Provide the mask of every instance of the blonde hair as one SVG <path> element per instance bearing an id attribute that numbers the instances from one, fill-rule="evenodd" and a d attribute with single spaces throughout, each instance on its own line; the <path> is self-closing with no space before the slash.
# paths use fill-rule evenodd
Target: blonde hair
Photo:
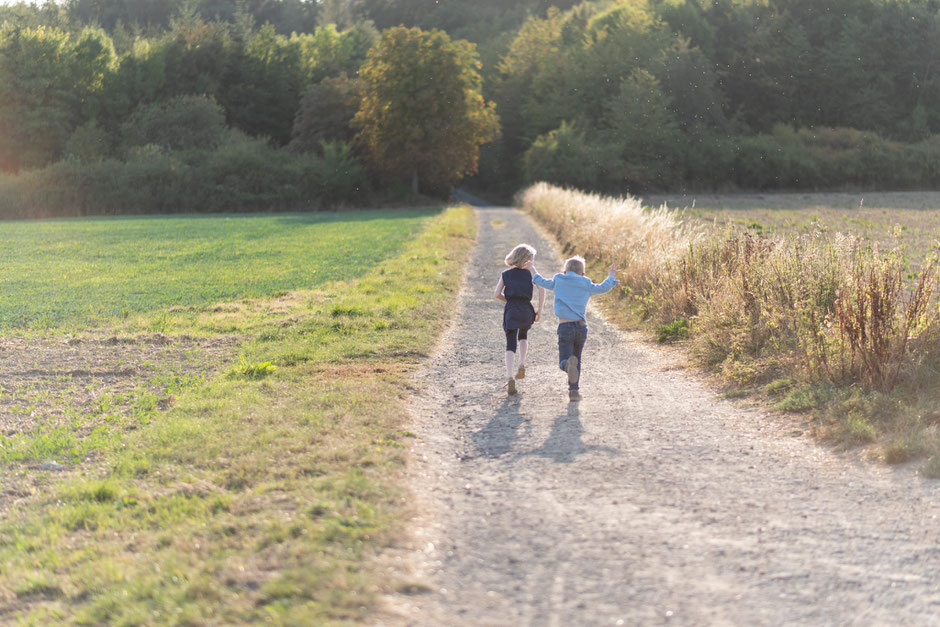
<path id="1" fill-rule="evenodd" d="M 579 274 L 584 274 L 585 270 L 585 261 L 583 257 L 579 256 L 573 256 L 565 261 L 564 268 L 564 272 L 572 271 Z"/>
<path id="2" fill-rule="evenodd" d="M 536 251 L 531 245 L 525 244 L 520 244 L 513 248 L 505 258 L 505 262 L 507 266 L 519 268 L 523 268 L 526 262 L 534 258 Z"/>

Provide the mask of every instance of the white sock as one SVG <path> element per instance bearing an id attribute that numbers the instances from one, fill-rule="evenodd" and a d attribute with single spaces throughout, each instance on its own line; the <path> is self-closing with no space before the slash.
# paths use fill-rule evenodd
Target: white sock
<path id="1" fill-rule="evenodd" d="M 506 370 L 508 378 L 513 378 L 513 363 L 514 365 L 515 352 L 511 351 L 506 351 L 505 356 Z"/>
<path id="2" fill-rule="evenodd" d="M 527 340 L 519 340 L 518 344 L 519 348 L 519 356 L 520 354 L 519 364 L 520 366 L 524 365 L 526 359 L 527 351 Z"/>

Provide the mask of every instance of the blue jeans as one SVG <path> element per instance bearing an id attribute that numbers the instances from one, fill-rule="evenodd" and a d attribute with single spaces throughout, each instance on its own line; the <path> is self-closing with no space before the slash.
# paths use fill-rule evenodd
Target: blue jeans
<path id="1" fill-rule="evenodd" d="M 568 359 L 573 355 L 578 358 L 578 362 L 579 382 L 582 363 L 582 352 L 587 336 L 588 329 L 586 324 L 574 322 L 566 322 L 559 324 L 557 331 L 558 336 L 559 366 L 561 370 L 566 371 Z M 579 389 L 579 383 L 569 383 L 569 389 L 574 390 Z"/>

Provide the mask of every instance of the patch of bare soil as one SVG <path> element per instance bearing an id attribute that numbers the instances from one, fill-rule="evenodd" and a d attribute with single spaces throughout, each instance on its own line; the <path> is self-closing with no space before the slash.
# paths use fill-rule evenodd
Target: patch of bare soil
<path id="1" fill-rule="evenodd" d="M 418 378 L 410 482 L 418 505 L 409 546 L 383 556 L 398 587 L 375 623 L 393 625 L 835 625 L 939 625 L 940 617 L 940 486 L 907 470 L 864 463 L 816 444 L 787 418 L 718 399 L 698 378 L 677 367 L 677 358 L 614 328 L 592 310 L 583 362 L 582 402 L 568 403 L 565 376 L 558 370 L 554 319 L 549 298 L 545 320 L 531 330 L 528 373 L 515 397 L 505 395 L 500 304 L 491 297 L 505 255 L 517 242 L 530 242 L 538 248 L 537 266 L 547 275 L 562 263 L 550 242 L 521 213 L 507 209 L 480 209 L 480 239 L 469 269 L 458 318 Z"/>
<path id="2" fill-rule="evenodd" d="M 164 411 L 175 403 L 174 389 L 194 377 L 208 376 L 232 360 L 237 342 L 235 337 L 199 339 L 156 333 L 142 336 L 80 337 L 47 339 L 0 337 L 0 446 L 14 447 L 40 433 L 67 432 L 81 440 L 103 425 L 128 429 L 136 427 L 132 415 L 148 408 Z M 29 459 L 0 467 L 0 514 L 13 503 L 39 493 L 52 474 L 79 472 L 92 461 Z"/>

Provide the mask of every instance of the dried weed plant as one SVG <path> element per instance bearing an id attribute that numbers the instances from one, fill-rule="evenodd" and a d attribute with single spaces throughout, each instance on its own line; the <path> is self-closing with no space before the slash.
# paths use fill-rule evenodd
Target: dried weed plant
<path id="1" fill-rule="evenodd" d="M 771 238 L 734 228 L 711 235 L 683 221 L 681 215 L 666 208 L 644 208 L 638 199 L 604 197 L 539 183 L 520 194 L 520 205 L 536 217 L 571 252 L 621 265 L 620 278 L 643 316 L 658 325 L 684 318 L 691 320 L 690 347 L 701 363 L 715 367 L 739 383 L 760 383 L 771 377 L 796 376 L 807 382 L 859 383 L 887 392 L 903 380 L 915 380 L 917 366 L 937 353 L 936 339 L 940 334 L 940 307 L 933 295 L 939 279 L 936 255 L 923 265 L 913 285 L 904 280 L 905 261 L 899 254 L 883 255 L 851 236 L 821 232 Z"/>

